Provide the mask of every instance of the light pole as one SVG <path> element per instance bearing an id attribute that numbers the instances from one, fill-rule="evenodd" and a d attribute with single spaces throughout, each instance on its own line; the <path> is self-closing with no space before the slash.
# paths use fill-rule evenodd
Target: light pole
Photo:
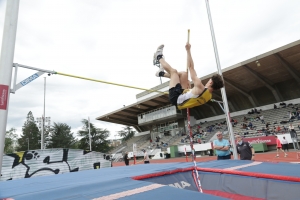
<path id="1" fill-rule="evenodd" d="M 88 122 L 89 136 L 89 141 L 90 151 L 92 151 L 91 143 L 91 139 L 90 126 L 90 119 L 88 116 Z"/>
<path id="2" fill-rule="evenodd" d="M 29 150 L 29 138 L 25 139 L 27 140 L 28 146 L 28 152 Z"/>
<path id="3" fill-rule="evenodd" d="M 45 143 L 44 140 L 44 133 L 46 130 L 49 131 L 51 123 L 51 117 L 47 117 L 41 116 L 43 117 L 39 117 L 37 118 L 38 126 L 38 127 L 41 132 L 41 149 L 45 149 L 44 146 L 45 148 L 44 143 Z"/>

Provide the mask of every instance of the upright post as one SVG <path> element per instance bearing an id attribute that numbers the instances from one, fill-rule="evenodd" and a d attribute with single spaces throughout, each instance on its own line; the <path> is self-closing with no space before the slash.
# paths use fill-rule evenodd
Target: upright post
<path id="1" fill-rule="evenodd" d="M 18 16 L 19 4 L 19 0 L 10 0 L 6 2 L 6 9 L 4 26 L 3 33 L 1 53 L 0 60 L 0 175 L 1 173 L 3 156 L 4 152 L 5 138 L 7 119 L 8 111 L 8 107 L 11 85 L 12 72 L 14 53 L 16 36 Z"/>
<path id="2" fill-rule="evenodd" d="M 89 130 L 89 141 L 90 151 L 92 151 L 91 143 L 91 139 L 90 126 L 90 119 L 88 116 L 88 124 L 89 128 L 88 126 Z"/>
<path id="3" fill-rule="evenodd" d="M 191 150 L 192 160 L 194 164 L 193 176 L 194 176 L 198 190 L 202 193 L 203 193 L 202 187 L 201 184 L 199 175 L 197 170 L 197 166 L 195 158 L 195 151 L 193 145 L 193 135 L 191 130 L 190 119 L 190 115 L 189 108 L 187 108 L 187 122 L 190 135 L 190 144 Z M 188 36 L 187 43 L 189 43 L 190 37 L 190 29 L 188 29 Z M 189 67 L 187 64 L 187 74 L 188 72 Z"/>
<path id="4" fill-rule="evenodd" d="M 190 115 L 189 108 L 187 108 L 187 124 L 190 136 L 190 144 L 192 156 L 192 161 L 194 161 L 194 155 L 193 146 L 192 133 L 190 123 Z M 188 34 L 187 43 L 189 43 L 190 35 L 190 29 L 188 29 Z M 187 74 L 188 72 L 189 67 L 187 64 Z"/>
<path id="5" fill-rule="evenodd" d="M 229 135 L 230 135 L 231 144 L 233 148 L 233 153 L 234 159 L 238 159 L 236 148 L 235 139 L 233 133 L 232 125 L 230 121 L 230 114 L 227 99 L 225 88 L 225 85 L 221 90 L 222 97 L 223 101 L 224 109 L 227 123 Z M 211 34 L 214 50 L 215 56 L 218 72 L 219 75 L 223 77 L 222 74 L 219 58 L 217 46 L 214 32 L 212 20 L 210 10 L 209 4 L 209 0 L 205 0 L 206 4 L 207 11 L 210 27 Z"/>
<path id="6" fill-rule="evenodd" d="M 43 113 L 42 121 L 41 134 L 41 149 L 44 149 L 44 134 L 45 118 L 45 103 L 46 87 L 46 77 L 44 77 L 44 98 Z"/>

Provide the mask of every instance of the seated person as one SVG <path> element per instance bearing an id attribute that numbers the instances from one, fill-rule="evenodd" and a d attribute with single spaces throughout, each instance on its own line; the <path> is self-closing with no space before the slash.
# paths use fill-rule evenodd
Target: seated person
<path id="1" fill-rule="evenodd" d="M 252 128 L 253 126 L 254 125 L 250 122 L 249 121 L 248 127 Z"/>

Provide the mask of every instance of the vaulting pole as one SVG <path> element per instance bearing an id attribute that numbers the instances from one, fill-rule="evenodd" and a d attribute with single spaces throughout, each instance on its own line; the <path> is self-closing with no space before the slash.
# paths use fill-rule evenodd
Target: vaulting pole
<path id="1" fill-rule="evenodd" d="M 223 101 L 224 110 L 226 118 L 228 130 L 230 136 L 231 144 L 233 148 L 233 153 L 234 159 L 238 159 L 238 157 L 236 149 L 235 139 L 233 133 L 232 125 L 230 121 L 230 114 L 227 99 L 225 88 L 225 84 L 223 88 L 221 88 L 221 92 Z M 205 0 L 206 4 L 207 12 L 210 26 L 211 34 L 214 50 L 218 73 L 223 78 L 220 64 L 217 46 L 214 31 L 213 24 L 211 16 L 209 4 L 209 0 Z"/>
<path id="2" fill-rule="evenodd" d="M 8 113 L 9 99 L 11 84 L 12 73 L 14 54 L 16 36 L 18 16 L 19 4 L 19 0 L 8 0 L 6 3 L 6 9 L 4 26 L 3 33 L 1 53 L 0 60 L 0 174 L 1 176 L 2 163 L 4 151 L 5 139 L 7 119 Z"/>

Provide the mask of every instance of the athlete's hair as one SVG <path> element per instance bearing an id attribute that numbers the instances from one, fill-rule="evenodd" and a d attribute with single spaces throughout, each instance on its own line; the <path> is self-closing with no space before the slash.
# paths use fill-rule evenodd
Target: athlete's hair
<path id="1" fill-rule="evenodd" d="M 212 87 L 214 90 L 217 90 L 223 87 L 224 85 L 222 77 L 218 74 L 215 75 L 211 77 L 213 78 L 211 78 L 213 82 Z"/>

